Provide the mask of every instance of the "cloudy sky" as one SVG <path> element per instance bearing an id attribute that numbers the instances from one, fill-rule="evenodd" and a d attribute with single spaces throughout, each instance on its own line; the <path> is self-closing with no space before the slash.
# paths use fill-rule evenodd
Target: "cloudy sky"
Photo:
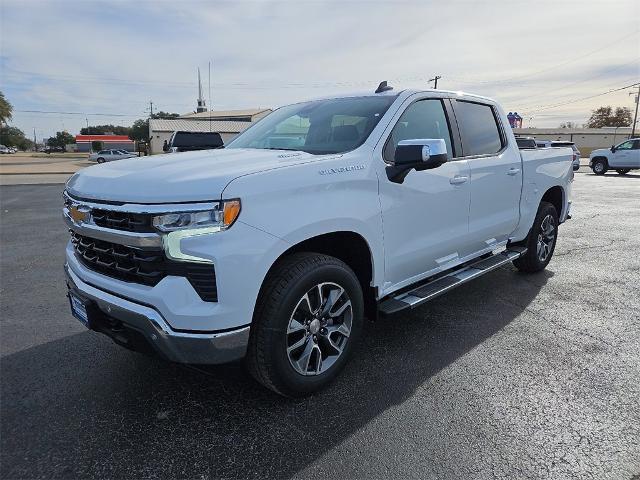
<path id="1" fill-rule="evenodd" d="M 404 0 L 158 1 L 68 1 L 0 0 L 0 88 L 15 108 L 13 124 L 32 136 L 34 127 L 39 138 L 64 129 L 75 135 L 84 124 L 129 124 L 147 115 L 151 99 L 156 110 L 184 113 L 194 110 L 197 92 L 196 67 L 201 67 L 206 97 L 208 63 L 212 61 L 212 102 L 214 109 L 273 107 L 307 98 L 372 89 L 382 80 L 387 80 L 397 88 L 427 88 L 430 77 L 442 75 L 438 88 L 467 91 L 495 97 L 509 110 L 519 111 L 525 119 L 525 126 L 554 127 L 565 121 L 584 122 L 593 108 L 606 104 L 633 107 L 630 89 L 589 98 L 640 81 L 640 3 L 636 0 Z"/>

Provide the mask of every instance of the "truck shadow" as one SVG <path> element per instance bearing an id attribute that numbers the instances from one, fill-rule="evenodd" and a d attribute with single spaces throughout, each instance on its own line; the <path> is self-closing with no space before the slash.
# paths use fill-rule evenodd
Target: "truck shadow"
<path id="1" fill-rule="evenodd" d="M 123 350 L 97 334 L 84 332 L 3 357 L 0 371 L 2 387 L 1 419 L 2 477 L 163 477 L 288 478 L 305 468 L 390 408 L 411 398 L 429 379 L 511 323 L 524 311 L 553 273 L 548 271 L 527 277 L 505 267 L 437 299 L 422 308 L 367 324 L 365 335 L 345 371 L 327 390 L 303 400 L 288 400 L 272 394 L 255 383 L 238 364 L 204 368 L 186 368 Z"/>

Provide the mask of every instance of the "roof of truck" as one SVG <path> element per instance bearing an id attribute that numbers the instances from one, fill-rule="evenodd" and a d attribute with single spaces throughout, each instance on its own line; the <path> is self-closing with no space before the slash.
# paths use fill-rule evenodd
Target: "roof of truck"
<path id="1" fill-rule="evenodd" d="M 468 98 L 473 98 L 487 102 L 496 103 L 492 98 L 466 92 L 435 89 L 426 89 L 422 90 L 416 89 L 393 89 L 378 93 L 375 93 L 375 89 L 365 91 L 361 91 L 323 96 L 311 99 L 310 101 L 319 100 L 340 98 L 361 97 L 394 96 L 398 96 L 402 95 L 406 97 L 414 94 L 423 93 L 432 93 L 447 96 L 463 97 Z"/>

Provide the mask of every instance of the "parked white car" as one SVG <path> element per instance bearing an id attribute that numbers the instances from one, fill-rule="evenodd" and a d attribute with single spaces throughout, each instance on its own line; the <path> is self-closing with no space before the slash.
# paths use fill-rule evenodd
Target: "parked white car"
<path id="1" fill-rule="evenodd" d="M 102 150 L 96 153 L 90 154 L 89 159 L 91 161 L 96 161 L 97 163 L 101 163 L 108 162 L 116 160 L 120 160 L 128 158 L 137 157 L 136 153 L 131 153 L 123 150 L 115 149 L 108 150 Z"/>
<path id="2" fill-rule="evenodd" d="M 640 169 L 640 138 L 632 138 L 608 149 L 598 149 L 591 152 L 589 165 L 596 175 L 603 175 L 610 169 L 614 169 L 619 174 L 624 175 L 635 169 Z"/>
<path id="3" fill-rule="evenodd" d="M 559 225 L 569 217 L 573 151 L 569 148 L 519 150 L 503 109 L 489 98 L 438 90 L 394 92 L 384 81 L 375 92 L 294 104 L 280 108 L 250 127 L 223 149 L 154 156 L 89 167 L 75 174 L 66 184 L 64 218 L 71 232 L 65 267 L 71 311 L 84 325 L 131 349 L 153 351 L 176 363 L 216 364 L 245 358 L 251 374 L 265 386 L 286 396 L 304 396 L 327 385 L 342 369 L 361 335 L 364 320 L 414 308 L 453 288 L 510 262 L 523 272 L 537 272 L 545 268 L 553 256 Z"/>

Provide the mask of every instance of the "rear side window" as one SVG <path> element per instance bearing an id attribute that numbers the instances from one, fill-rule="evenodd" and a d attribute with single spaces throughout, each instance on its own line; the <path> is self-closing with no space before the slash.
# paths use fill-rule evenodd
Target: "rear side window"
<path id="1" fill-rule="evenodd" d="M 426 99 L 420 100 L 410 105 L 403 113 L 394 127 L 384 149 L 383 156 L 385 161 L 391 163 L 394 159 L 396 149 L 399 142 L 403 140 L 416 139 L 444 139 L 447 149 L 448 158 L 451 159 L 454 153 L 452 147 L 450 129 L 441 99 Z"/>
<path id="2" fill-rule="evenodd" d="M 465 156 L 486 155 L 494 154 L 498 152 L 503 148 L 504 144 L 493 108 L 488 105 L 481 104 L 458 100 L 455 105 L 456 109 L 456 117 L 459 127 Z"/>

